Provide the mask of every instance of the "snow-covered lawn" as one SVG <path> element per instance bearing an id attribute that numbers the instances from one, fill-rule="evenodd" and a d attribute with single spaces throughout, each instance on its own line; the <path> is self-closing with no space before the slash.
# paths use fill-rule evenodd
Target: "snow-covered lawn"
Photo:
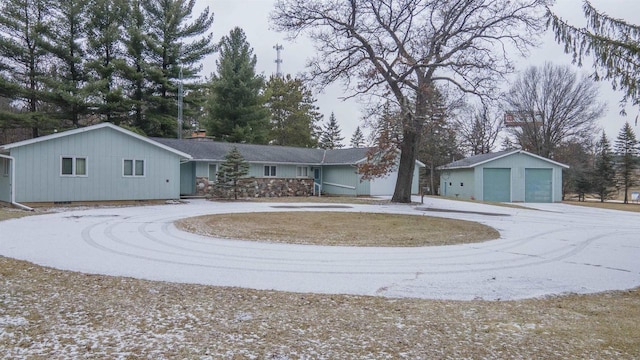
<path id="1" fill-rule="evenodd" d="M 640 285 L 640 225 L 637 214 L 556 204 L 535 204 L 538 210 L 498 207 L 481 204 L 428 198 L 424 205 L 350 205 L 342 208 L 328 207 L 332 211 L 355 211 L 429 215 L 476 221 L 496 228 L 502 234 L 500 239 L 478 244 L 416 248 L 360 248 L 278 244 L 216 239 L 179 231 L 172 224 L 177 219 L 204 214 L 261 211 L 282 211 L 282 204 L 247 202 L 223 203 L 200 201 L 177 205 L 73 210 L 0 222 L 0 255 L 30 261 L 37 264 L 86 273 L 133 277 L 144 279 L 308 293 L 369 295 L 438 299 L 519 299 L 566 293 L 586 293 L 634 288 Z M 321 206 L 296 203 L 288 208 L 292 211 L 323 211 Z"/>
<path id="2" fill-rule="evenodd" d="M 539 206 L 543 211 L 489 207 L 484 205 L 431 199 L 423 206 L 353 206 L 343 211 L 382 211 L 462 218 L 495 226 L 504 236 L 491 242 L 432 249 L 368 249 L 311 247 L 217 240 L 176 231 L 171 224 L 173 219 L 208 213 L 270 211 L 270 204 L 196 202 L 186 205 L 77 210 L 0 222 L 0 254 L 80 272 L 64 271 L 0 256 L 0 358 L 17 359 L 437 359 L 622 358 L 640 358 L 640 290 L 507 301 L 467 301 L 418 299 L 409 297 L 460 298 L 517 298 L 569 291 L 588 292 L 638 286 L 638 230 L 636 216 L 619 212 L 595 211 L 556 204 Z M 293 292 L 188 284 L 179 282 L 291 288 Z M 358 293 L 382 296 L 319 294 L 304 291 Z M 473 211 L 507 215 L 503 216 L 478 215 Z M 132 277 L 169 280 L 174 282 L 140 280 Z M 291 211 L 307 211 L 303 203 Z M 469 213 L 441 212 L 436 210 L 472 211 Z M 254 276 L 269 284 L 260 286 Z M 131 276 L 115 277 L 88 273 Z"/>

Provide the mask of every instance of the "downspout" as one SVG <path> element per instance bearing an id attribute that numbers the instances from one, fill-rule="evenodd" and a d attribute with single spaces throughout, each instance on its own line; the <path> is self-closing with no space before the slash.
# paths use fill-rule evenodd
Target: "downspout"
<path id="1" fill-rule="evenodd" d="M 9 159 L 11 163 L 11 173 L 10 200 L 11 204 L 21 209 L 28 211 L 33 211 L 34 209 L 22 204 L 16 202 L 15 199 L 15 172 L 16 174 L 15 167 L 15 157 L 0 154 L 0 158 L 2 158 Z"/>

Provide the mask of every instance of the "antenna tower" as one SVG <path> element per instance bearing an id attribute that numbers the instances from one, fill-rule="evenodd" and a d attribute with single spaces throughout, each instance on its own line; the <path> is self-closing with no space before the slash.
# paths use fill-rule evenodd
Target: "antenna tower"
<path id="1" fill-rule="evenodd" d="M 277 65 L 277 67 L 276 76 L 282 78 L 283 76 L 282 72 L 281 71 L 281 65 L 283 61 L 282 62 L 281 56 L 281 52 L 284 48 L 282 45 L 278 44 L 276 44 L 273 48 L 275 49 L 277 53 L 277 57 L 275 61 L 275 62 Z"/>
<path id="2" fill-rule="evenodd" d="M 182 138 L 183 116 L 183 77 L 182 68 L 181 66 L 179 71 L 178 94 L 178 130 L 177 134 L 178 140 Z"/>

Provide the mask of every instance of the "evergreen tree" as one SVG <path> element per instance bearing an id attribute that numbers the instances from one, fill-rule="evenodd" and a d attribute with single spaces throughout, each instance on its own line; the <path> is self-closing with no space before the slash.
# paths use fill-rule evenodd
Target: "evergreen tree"
<path id="1" fill-rule="evenodd" d="M 418 154 L 418 159 L 427 165 L 425 170 L 429 178 L 430 195 L 435 195 L 436 191 L 439 187 L 439 181 L 440 177 L 437 168 L 452 161 L 452 159 L 462 157 L 461 151 L 455 130 L 449 120 L 445 96 L 435 88 L 427 101 L 426 118 L 423 128 L 422 140 Z"/>
<path id="2" fill-rule="evenodd" d="M 595 164 L 592 179 L 592 186 L 593 190 L 599 197 L 601 202 L 603 202 L 611 197 L 614 191 L 615 183 L 615 166 L 612 149 L 608 139 L 604 131 L 603 132 L 601 138 L 596 144 L 595 155 Z"/>
<path id="3" fill-rule="evenodd" d="M 257 61 L 242 29 L 237 27 L 232 29 L 229 35 L 222 38 L 219 44 L 220 57 L 217 63 L 217 74 L 211 77 L 210 94 L 208 107 L 209 117 L 207 125 L 207 133 L 215 139 L 220 141 L 264 144 L 268 142 L 269 124 L 269 110 L 263 106 L 264 102 L 261 92 L 265 80 L 254 71 Z"/>
<path id="4" fill-rule="evenodd" d="M 50 102 L 58 107 L 58 117 L 62 120 L 69 120 L 74 128 L 80 126 L 80 118 L 87 113 L 87 94 L 84 88 L 87 80 L 85 65 L 85 51 L 87 4 L 89 0 L 56 0 L 51 2 L 51 9 L 54 14 L 51 22 L 56 26 L 49 26 L 46 36 L 45 47 L 52 56 L 52 76 L 46 81 L 50 91 L 46 94 Z"/>
<path id="5" fill-rule="evenodd" d="M 620 19 L 613 18 L 593 7 L 590 2 L 585 0 L 583 4 L 583 10 L 587 23 L 587 27 L 576 27 L 564 21 L 548 9 L 548 23 L 555 33 L 556 41 L 564 46 L 565 52 L 570 54 L 578 65 L 583 65 L 583 59 L 587 56 L 592 59 L 594 68 L 594 78 L 610 81 L 614 89 L 624 91 L 622 106 L 629 100 L 635 105 L 640 104 L 640 91 L 638 73 L 638 64 L 640 64 L 640 27 L 636 24 L 632 24 Z"/>
<path id="6" fill-rule="evenodd" d="M 584 139 L 581 141 L 571 140 L 562 142 L 556 146 L 554 159 L 559 162 L 569 165 L 569 169 L 562 169 L 562 201 L 569 194 L 577 194 L 579 201 L 584 200 L 585 195 L 592 192 L 593 156 L 591 150 L 593 147 L 590 139 Z"/>
<path id="7" fill-rule="evenodd" d="M 128 111 L 126 99 L 121 87 L 117 86 L 117 80 L 121 77 L 125 67 L 125 50 L 123 46 L 125 34 L 124 23 L 129 14 L 126 0 L 93 0 L 89 3 L 88 10 L 87 38 L 88 44 L 87 49 L 88 59 L 86 64 L 88 80 L 88 88 L 92 95 L 93 101 L 92 105 L 97 113 L 103 116 L 102 120 L 119 125 L 126 117 Z"/>
<path id="8" fill-rule="evenodd" d="M 225 160 L 220 166 L 217 176 L 218 176 L 218 183 L 230 186 L 232 186 L 234 191 L 234 199 L 238 199 L 238 180 L 247 175 L 250 167 L 235 145 L 225 156 Z"/>
<path id="9" fill-rule="evenodd" d="M 196 0 L 144 0 L 142 4 L 145 11 L 145 19 L 148 26 L 146 41 L 148 55 L 146 72 L 149 82 L 148 89 L 153 96 L 147 97 L 146 101 L 148 108 L 142 129 L 150 136 L 172 136 L 176 134 L 177 124 L 177 84 L 181 71 L 183 80 L 195 79 L 200 68 L 198 64 L 204 57 L 214 52 L 215 48 L 211 43 L 212 33 L 190 42 L 192 38 L 203 35 L 210 29 L 213 19 L 208 7 L 191 23 L 186 22 L 192 15 Z"/>
<path id="10" fill-rule="evenodd" d="M 284 78 L 272 76 L 267 83 L 265 92 L 266 104 L 271 113 L 271 119 L 270 144 L 301 147 L 317 147 L 318 140 L 316 136 L 317 123 L 321 120 L 322 116 L 318 111 L 318 107 L 314 105 L 315 101 L 310 90 L 305 87 L 302 80 L 292 78 L 289 74 Z"/>
<path id="11" fill-rule="evenodd" d="M 638 155 L 639 151 L 638 146 L 638 141 L 634 132 L 629 123 L 627 121 L 618 135 L 615 146 L 616 153 L 619 158 L 617 166 L 618 181 L 624 187 L 624 203 L 628 204 L 628 191 L 630 187 L 635 185 L 637 181 L 634 176 L 634 171 L 638 164 Z"/>
<path id="12" fill-rule="evenodd" d="M 504 137 L 501 143 L 501 151 L 512 150 L 517 148 L 517 147 L 511 139 L 507 136 L 508 137 Z"/>
<path id="13" fill-rule="evenodd" d="M 319 147 L 323 149 L 333 149 L 342 148 L 343 146 L 342 142 L 344 139 L 341 135 L 341 129 L 340 129 L 335 116 L 333 112 L 332 112 L 328 121 L 325 125 L 322 132 L 319 143 Z"/>
<path id="14" fill-rule="evenodd" d="M 43 100 L 44 88 L 43 80 L 48 71 L 45 67 L 47 53 L 43 46 L 44 42 L 43 35 L 48 29 L 50 18 L 50 5 L 48 0 L 4 0 L 0 4 L 0 89 L 6 96 L 19 103 L 24 112 L 21 116 L 12 116 L 14 126 L 31 127 L 33 137 L 39 136 L 42 129 L 50 128 L 54 126 L 44 112 Z"/>
<path id="15" fill-rule="evenodd" d="M 123 69 L 124 86 L 128 103 L 128 108 L 132 118 L 129 121 L 134 127 L 143 131 L 148 127 L 145 115 L 146 84 L 147 72 L 147 64 L 145 58 L 145 53 L 147 38 L 147 27 L 142 8 L 141 0 L 131 0 L 126 11 L 128 15 L 125 19 L 124 47 L 126 63 Z"/>
<path id="16" fill-rule="evenodd" d="M 357 127 L 352 136 L 350 142 L 350 146 L 353 148 L 361 148 L 365 146 L 365 140 L 364 135 L 361 130 L 359 125 Z"/>

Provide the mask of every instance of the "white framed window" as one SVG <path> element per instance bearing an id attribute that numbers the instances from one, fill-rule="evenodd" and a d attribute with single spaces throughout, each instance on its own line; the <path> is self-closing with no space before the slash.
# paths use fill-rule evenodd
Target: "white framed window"
<path id="1" fill-rule="evenodd" d="M 265 165 L 264 168 L 264 176 L 267 177 L 275 177 L 277 172 L 276 171 L 276 166 L 270 165 Z"/>
<path id="2" fill-rule="evenodd" d="M 61 156 L 61 176 L 73 176 L 84 177 L 88 176 L 88 162 L 87 157 Z"/>
<path id="3" fill-rule="evenodd" d="M 217 177 L 217 164 L 210 164 L 212 163 L 208 164 L 208 176 L 209 182 L 215 182 Z"/>
<path id="4" fill-rule="evenodd" d="M 309 173 L 308 168 L 309 167 L 302 167 L 298 166 L 296 170 L 296 176 L 299 177 L 307 178 Z"/>
<path id="5" fill-rule="evenodd" d="M 145 159 L 123 159 L 123 177 L 144 177 L 146 172 L 145 165 Z"/>
<path id="6" fill-rule="evenodd" d="M 1 170 L 2 172 L 2 176 L 9 176 L 10 168 L 10 160 L 5 158 L 2 158 L 2 166 Z"/>

